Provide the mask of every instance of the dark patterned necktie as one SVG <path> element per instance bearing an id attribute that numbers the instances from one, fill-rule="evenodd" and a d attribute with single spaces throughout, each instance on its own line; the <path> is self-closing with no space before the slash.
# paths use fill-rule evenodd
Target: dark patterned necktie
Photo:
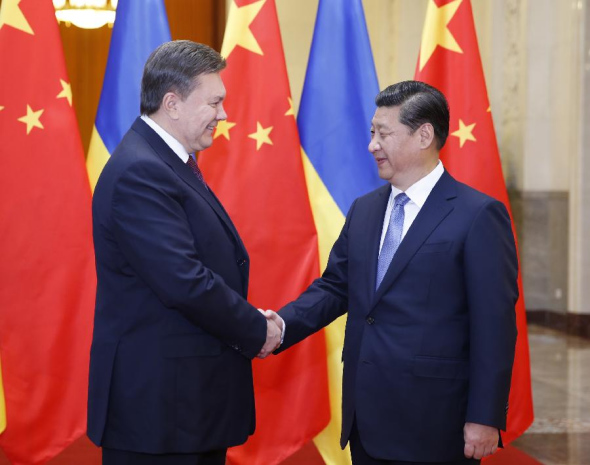
<path id="1" fill-rule="evenodd" d="M 187 164 L 191 169 L 195 175 L 199 180 L 206 188 L 208 187 L 205 181 L 204 180 L 202 173 L 197 164 L 194 158 L 190 155 L 189 155 L 188 159 Z"/>

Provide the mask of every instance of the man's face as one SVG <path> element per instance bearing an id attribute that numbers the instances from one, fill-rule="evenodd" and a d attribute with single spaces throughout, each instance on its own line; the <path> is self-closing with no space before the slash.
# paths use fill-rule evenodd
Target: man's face
<path id="1" fill-rule="evenodd" d="M 216 73 L 199 75 L 197 87 L 183 100 L 179 99 L 177 103 L 178 118 L 176 125 L 175 135 L 189 153 L 204 150 L 213 144 L 213 132 L 218 122 L 227 118 L 223 107 L 223 103 L 226 93 L 221 77 Z"/>
<path id="2" fill-rule="evenodd" d="M 368 147 L 369 151 L 373 154 L 377 163 L 380 178 L 388 181 L 395 186 L 399 186 L 402 180 L 411 176 L 422 168 L 424 161 L 421 155 L 420 138 L 418 130 L 411 134 L 409 127 L 399 122 L 400 106 L 393 107 L 378 107 L 372 120 L 371 133 L 371 140 Z"/>

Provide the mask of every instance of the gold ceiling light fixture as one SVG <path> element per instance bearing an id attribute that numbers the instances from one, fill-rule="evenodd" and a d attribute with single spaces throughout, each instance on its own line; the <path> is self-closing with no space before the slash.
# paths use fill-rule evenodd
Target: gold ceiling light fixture
<path id="1" fill-rule="evenodd" d="M 68 25 L 72 24 L 80 28 L 89 29 L 94 29 L 102 27 L 105 25 L 112 27 L 114 23 L 118 0 L 53 0 L 53 4 L 56 11 L 56 16 L 59 22 L 65 23 Z"/>

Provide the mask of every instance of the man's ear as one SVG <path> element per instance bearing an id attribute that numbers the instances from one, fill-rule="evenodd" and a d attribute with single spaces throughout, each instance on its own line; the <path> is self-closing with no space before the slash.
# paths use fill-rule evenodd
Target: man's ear
<path id="1" fill-rule="evenodd" d="M 177 120 L 179 117 L 179 110 L 178 105 L 180 101 L 180 97 L 173 92 L 169 92 L 164 95 L 162 101 L 161 108 L 170 119 Z"/>
<path id="2" fill-rule="evenodd" d="M 434 136 L 434 129 L 431 123 L 425 123 L 417 130 L 419 131 L 420 141 L 421 148 L 424 149 L 428 148 L 434 141 L 435 137 Z"/>

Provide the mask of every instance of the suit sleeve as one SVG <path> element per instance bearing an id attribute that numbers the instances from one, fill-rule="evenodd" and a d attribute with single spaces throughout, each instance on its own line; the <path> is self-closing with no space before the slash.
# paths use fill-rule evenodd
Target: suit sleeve
<path id="1" fill-rule="evenodd" d="M 301 296 L 281 309 L 279 313 L 284 320 L 287 328 L 284 342 L 276 352 L 278 353 L 297 343 L 326 326 L 347 311 L 348 301 L 348 232 L 356 203 L 356 200 L 351 207 L 342 230 L 330 253 L 327 266 L 322 276 L 313 282 Z"/>
<path id="2" fill-rule="evenodd" d="M 155 163 L 136 163 L 131 165 L 117 181 L 113 196 L 113 235 L 123 254 L 133 269 L 146 283 L 167 308 L 181 313 L 191 322 L 237 349 L 248 358 L 253 358 L 260 350 L 266 339 L 266 320 L 256 309 L 226 284 L 222 278 L 206 267 L 198 260 L 193 237 L 182 203 L 181 192 L 174 174 Z"/>
<path id="3" fill-rule="evenodd" d="M 502 202 L 494 201 L 488 203 L 480 210 L 471 227 L 466 240 L 464 261 L 466 286 L 470 321 L 470 367 L 469 394 L 466 421 L 495 427 L 502 429 L 506 429 L 506 411 L 509 394 L 517 333 L 516 327 L 515 306 L 518 296 L 518 263 L 516 249 L 509 215 Z"/>

